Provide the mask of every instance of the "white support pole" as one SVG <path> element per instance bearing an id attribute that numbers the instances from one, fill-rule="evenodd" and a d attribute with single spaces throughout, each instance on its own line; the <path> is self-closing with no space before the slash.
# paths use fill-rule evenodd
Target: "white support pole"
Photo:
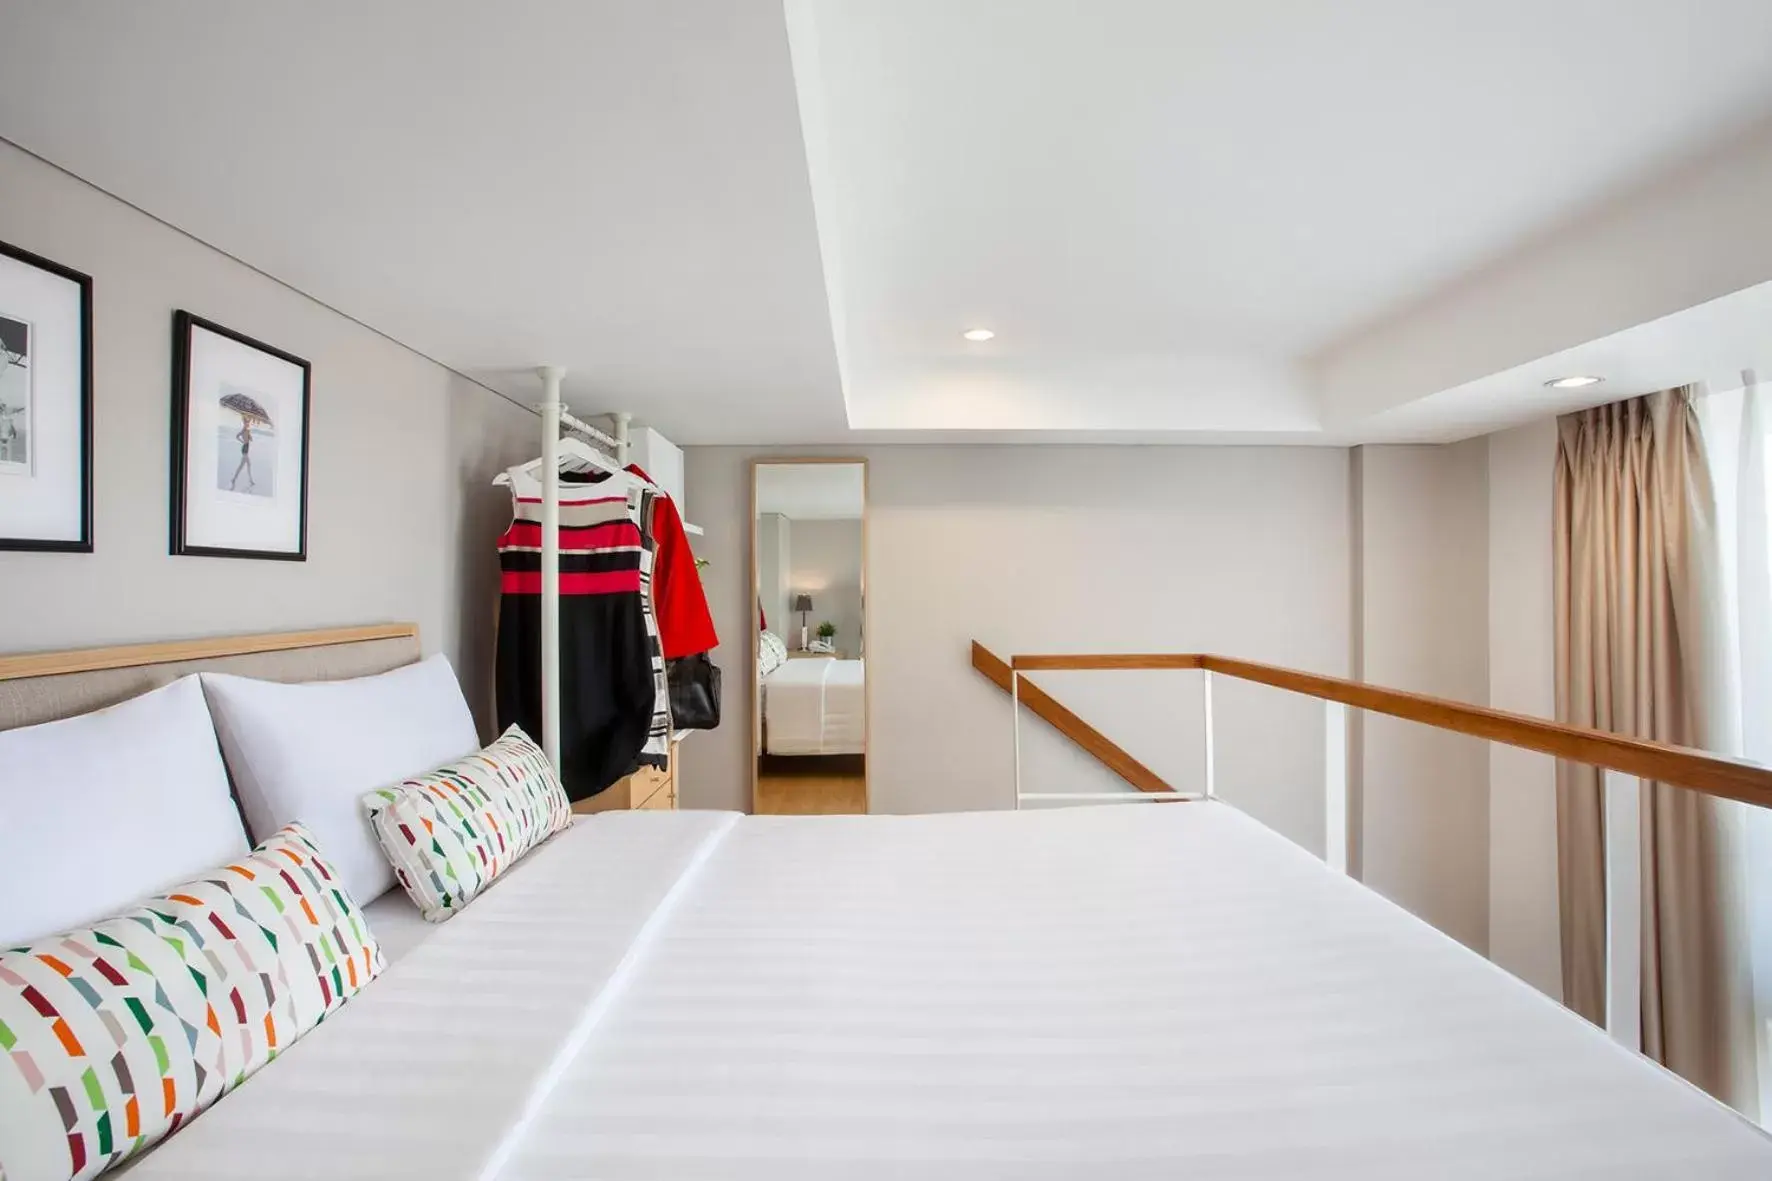
<path id="1" fill-rule="evenodd" d="M 1021 755 L 1020 734 L 1020 711 L 1019 690 L 1020 674 L 1013 668 L 1013 657 L 1010 670 L 1011 676 L 1013 762 L 1014 810 L 1020 810 L 1022 797 Z"/>
<path id="2" fill-rule="evenodd" d="M 1203 783 L 1203 796 L 1207 799 L 1216 799 L 1214 763 L 1214 733 L 1212 687 L 1212 675 L 1210 671 L 1202 669 L 1203 751 L 1204 776 Z"/>
<path id="3" fill-rule="evenodd" d="M 1347 765 L 1348 737 L 1348 710 L 1342 703 L 1325 701 L 1325 861 L 1337 873 L 1346 874 L 1348 870 L 1352 818 L 1349 811 Z"/>
<path id="4" fill-rule="evenodd" d="M 623 411 L 612 414 L 615 427 L 615 457 L 618 464 L 624 467 L 629 463 L 631 413 Z"/>
<path id="5" fill-rule="evenodd" d="M 1606 1029 L 1613 1038 L 1631 1050 L 1641 1050 L 1641 966 L 1642 962 L 1640 809 L 1645 783 L 1623 772 L 1607 771 L 1604 776 L 1606 963 Z"/>
<path id="6" fill-rule="evenodd" d="M 561 385 L 566 370 L 556 366 L 541 366 L 537 371 L 544 384 L 544 399 L 540 407 L 543 438 L 541 471 L 543 492 L 541 531 L 541 631 L 542 746 L 557 775 L 561 773 L 559 611 L 559 555 L 560 487 L 558 462 L 562 407 Z"/>

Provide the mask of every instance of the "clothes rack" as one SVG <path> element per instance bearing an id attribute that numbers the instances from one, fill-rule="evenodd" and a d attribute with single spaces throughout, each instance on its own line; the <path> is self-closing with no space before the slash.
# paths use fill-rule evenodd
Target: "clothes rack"
<path id="1" fill-rule="evenodd" d="M 540 487 L 539 524 L 539 597 L 535 627 L 540 645 L 539 680 L 539 719 L 530 714 L 532 726 L 539 722 L 541 745 L 546 756 L 563 776 L 563 727 L 560 578 L 561 464 L 599 467 L 626 483 L 644 483 L 648 489 L 659 489 L 650 475 L 641 478 L 625 471 L 636 459 L 656 473 L 661 462 L 667 474 L 674 471 L 677 498 L 681 493 L 681 452 L 654 430 L 641 428 L 636 439 L 628 411 L 608 413 L 614 433 L 597 428 L 571 414 L 563 403 L 561 390 L 566 368 L 546 364 L 535 369 L 543 385 L 543 400 L 533 406 L 541 419 L 542 447 L 539 459 L 501 473 L 494 482 L 516 489 L 538 479 Z M 691 643 L 705 636 L 707 648 L 718 642 L 698 584 L 693 604 L 679 592 L 673 600 L 677 630 L 668 638 L 662 630 L 652 639 L 659 645 L 653 660 L 670 659 L 669 644 Z M 663 497 L 671 506 L 671 529 L 677 529 L 678 545 L 660 551 L 677 570 L 688 561 L 688 578 L 699 583 L 683 535 L 701 533 L 701 529 L 681 521 L 669 486 L 664 486 Z M 673 583 L 668 574 L 653 586 L 683 586 L 681 572 Z M 612 463 L 579 442 L 612 453 Z M 703 649 L 683 646 L 677 656 Z M 658 693 L 665 692 L 661 678 Z"/>

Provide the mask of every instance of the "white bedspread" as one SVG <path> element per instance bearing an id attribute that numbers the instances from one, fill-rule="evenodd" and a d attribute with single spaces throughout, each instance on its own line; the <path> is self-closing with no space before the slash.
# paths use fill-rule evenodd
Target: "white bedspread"
<path id="1" fill-rule="evenodd" d="M 731 817 L 691 813 L 611 813 L 581 822 L 392 968 L 330 1021 L 143 1163 L 142 1174 L 172 1177 L 673 1178 L 1116 1178 L 1312 1179 L 1691 1178 L 1728 1181 L 1772 1178 L 1772 1139 L 1494 967 L 1222 804 L 1189 804 L 918 817 Z"/>
<path id="2" fill-rule="evenodd" d="M 438 924 L 429 923 L 401 886 L 397 885 L 363 907 L 364 917 L 381 948 L 385 962 L 390 964 L 402 958 L 442 928 Z"/>
<path id="3" fill-rule="evenodd" d="M 766 753 L 778 755 L 824 755 L 864 753 L 866 734 L 865 662 L 860 660 L 791 659 L 762 681 Z"/>
<path id="4" fill-rule="evenodd" d="M 674 894 L 693 887 L 695 867 L 736 817 L 721 813 L 672 813 L 672 823 L 652 825 L 577 823 L 539 848 L 464 911 L 411 950 L 318 1028 L 136 1164 L 129 1177 L 202 1181 L 291 1181 L 472 1178 L 495 1175 L 525 1116 L 548 1092 L 551 1072 L 569 1060 L 606 987 L 638 946 L 649 921 Z"/>

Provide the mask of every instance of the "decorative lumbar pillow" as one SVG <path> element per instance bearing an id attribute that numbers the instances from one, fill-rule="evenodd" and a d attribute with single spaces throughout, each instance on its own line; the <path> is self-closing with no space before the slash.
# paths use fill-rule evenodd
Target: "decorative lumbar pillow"
<path id="1" fill-rule="evenodd" d="M 282 684 L 229 675 L 202 674 L 203 684 L 250 833 L 259 838 L 295 821 L 305 825 L 329 854 L 353 897 L 365 905 L 393 886 L 394 879 L 358 804 L 363 793 L 423 772 L 476 750 L 481 741 L 451 665 L 441 655 L 382 674 L 340 681 Z"/>
<path id="2" fill-rule="evenodd" d="M 237 862 L 142 903 L 119 917 L 0 953 L 0 1176 L 21 1180 L 90 1177 L 175 1131 L 302 1036 L 380 972 L 383 958 L 355 903 L 301 825 L 290 825 Z"/>
<path id="3" fill-rule="evenodd" d="M 192 675 L 115 706 L 89 714 L 0 733 L 0 948 L 111 916 L 134 902 L 250 851 L 198 679 Z"/>
<path id="4" fill-rule="evenodd" d="M 784 641 L 772 632 L 764 631 L 760 633 L 758 656 L 760 677 L 766 677 L 787 662 L 787 650 Z"/>
<path id="5" fill-rule="evenodd" d="M 395 787 L 375 790 L 362 797 L 372 828 L 399 881 L 430 922 L 440 922 L 452 916 L 533 848 L 571 823 L 570 802 L 546 755 L 515 725 L 490 746 L 433 772 L 408 779 Z"/>

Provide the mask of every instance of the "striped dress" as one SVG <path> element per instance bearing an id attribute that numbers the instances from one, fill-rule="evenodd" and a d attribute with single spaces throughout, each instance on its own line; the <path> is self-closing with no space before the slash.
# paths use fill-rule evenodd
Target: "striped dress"
<path id="1" fill-rule="evenodd" d="M 664 767 L 668 760 L 669 702 L 662 651 L 651 586 L 655 546 L 651 523 L 660 493 L 650 486 L 598 489 L 608 476 L 592 481 L 564 474 L 560 508 L 560 579 L 561 751 L 564 786 L 573 801 L 592 796 L 641 766 Z M 516 724 L 539 741 L 542 735 L 540 678 L 541 502 L 539 496 L 513 495 L 513 522 L 499 541 L 501 588 L 496 684 L 500 727 Z"/>

